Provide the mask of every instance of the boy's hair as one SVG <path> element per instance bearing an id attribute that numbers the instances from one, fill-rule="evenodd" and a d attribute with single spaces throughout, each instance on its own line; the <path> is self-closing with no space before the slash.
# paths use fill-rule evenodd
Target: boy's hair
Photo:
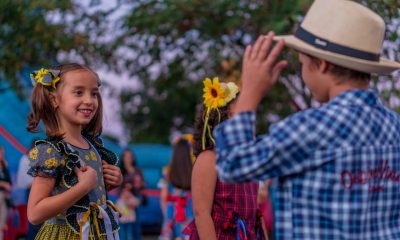
<path id="1" fill-rule="evenodd" d="M 172 185 L 180 189 L 187 190 L 191 190 L 191 179 L 192 167 L 191 148 L 190 144 L 187 140 L 181 139 L 174 145 L 173 149 L 173 153 L 172 160 L 170 164 L 169 173 L 169 179 Z"/>
<path id="2" fill-rule="evenodd" d="M 330 62 L 329 69 L 328 68 L 329 73 L 340 79 L 351 79 L 352 82 L 356 84 L 367 84 L 371 78 L 371 74 L 358 71 L 339 66 Z M 305 55 L 309 57 L 311 61 L 311 64 L 318 67 L 321 63 L 321 59 L 315 57 L 308 54 L 302 53 Z"/>
<path id="3" fill-rule="evenodd" d="M 56 111 L 52 104 L 53 98 L 50 94 L 55 91 L 53 88 L 45 86 L 41 84 L 36 84 L 33 90 L 31 99 L 32 111 L 28 116 L 28 123 L 27 130 L 31 132 L 38 132 L 38 124 L 43 121 L 45 128 L 45 132 L 48 137 L 63 139 L 64 133 L 60 127 L 59 119 L 57 118 Z M 95 136 L 101 135 L 102 129 L 102 123 L 103 107 L 101 95 L 98 93 L 98 109 L 91 121 L 83 127 L 83 132 Z M 86 70 L 92 72 L 96 77 L 100 87 L 100 81 L 98 75 L 93 70 L 86 66 L 75 63 L 69 63 L 56 66 L 50 69 L 60 70 L 59 76 L 62 80 L 57 83 L 59 85 L 63 80 L 63 75 L 68 72 L 79 70 Z"/>
<path id="4" fill-rule="evenodd" d="M 208 150 L 213 150 L 215 146 L 212 140 L 208 137 L 205 138 L 205 149 L 202 148 L 202 141 L 204 125 L 204 117 L 206 113 L 207 109 L 203 104 L 198 108 L 196 115 L 194 127 L 194 131 L 193 135 L 194 141 L 193 152 L 196 157 L 203 151 Z M 208 122 L 212 132 L 215 126 L 229 117 L 229 107 L 232 101 L 225 106 L 218 108 L 218 110 L 214 109 L 210 111 Z"/>

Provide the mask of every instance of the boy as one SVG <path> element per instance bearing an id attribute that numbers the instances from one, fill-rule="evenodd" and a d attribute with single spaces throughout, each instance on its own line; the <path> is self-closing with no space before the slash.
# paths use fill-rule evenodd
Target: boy
<path id="1" fill-rule="evenodd" d="M 278 178 L 275 205 L 275 239 L 400 239 L 400 150 L 400 117 L 381 103 L 376 93 L 368 88 L 371 73 L 386 74 L 400 68 L 400 64 L 379 57 L 384 37 L 385 27 L 383 20 L 376 14 L 363 6 L 352 1 L 342 0 L 315 0 L 294 36 L 284 36 L 276 37 L 270 32 L 267 37 L 260 37 L 253 46 L 247 47 L 243 58 L 242 89 L 234 111 L 234 117 L 221 124 L 214 132 L 218 154 L 217 170 L 222 181 L 241 182 Z M 318 108 L 310 109 L 295 114 L 271 126 L 269 133 L 255 138 L 255 111 L 262 97 L 274 86 L 281 72 L 287 64 L 285 60 L 275 63 L 285 44 L 299 52 L 299 60 L 302 66 L 302 78 L 317 101 L 326 104 Z M 273 39 L 279 41 L 269 53 Z"/>

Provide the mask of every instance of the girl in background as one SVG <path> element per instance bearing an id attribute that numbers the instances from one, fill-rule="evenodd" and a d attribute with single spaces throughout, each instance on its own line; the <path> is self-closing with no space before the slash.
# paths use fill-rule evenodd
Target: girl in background
<path id="1" fill-rule="evenodd" d="M 187 236 L 182 236 L 182 231 L 193 218 L 191 199 L 190 193 L 191 185 L 192 159 L 191 135 L 185 135 L 181 138 L 177 139 L 173 145 L 173 153 L 171 161 L 165 173 L 167 181 L 161 186 L 161 191 L 160 198 L 164 216 L 164 221 L 162 231 L 159 240 L 187 239 Z"/>
<path id="2" fill-rule="evenodd" d="M 28 173 L 34 177 L 28 201 L 28 219 L 33 224 L 44 223 L 35 239 L 57 240 L 62 239 L 76 240 L 85 239 L 118 239 L 118 215 L 115 207 L 107 198 L 106 186 L 110 188 L 118 186 L 122 181 L 122 175 L 117 165 L 118 158 L 114 153 L 106 149 L 98 137 L 102 131 L 102 103 L 99 91 L 100 82 L 96 73 L 89 68 L 78 64 L 63 64 L 51 69 L 42 69 L 31 74 L 32 81 L 34 85 L 32 96 L 32 112 L 28 117 L 28 131 L 37 132 L 39 121 L 43 122 L 47 139 L 36 141 L 35 146 L 29 153 L 30 167 Z"/>
<path id="3" fill-rule="evenodd" d="M 259 184 L 259 191 L 257 200 L 260 213 L 262 217 L 262 221 L 261 222 L 263 229 L 267 234 L 269 239 L 272 239 L 273 233 L 272 234 L 273 226 L 273 213 L 271 193 L 270 187 L 272 180 L 273 179 L 266 179 L 268 180 L 260 181 Z"/>
<path id="4" fill-rule="evenodd" d="M 120 211 L 122 215 L 120 219 L 121 224 L 120 225 L 121 229 L 120 230 L 120 240 L 133 240 L 133 225 L 136 220 L 136 214 L 135 210 L 140 204 L 140 200 L 132 194 L 133 188 L 132 181 L 134 180 L 127 178 L 125 178 L 121 187 L 119 198 L 116 204 Z"/>
<path id="5" fill-rule="evenodd" d="M 264 235 L 261 228 L 255 226 L 261 226 L 257 217 L 257 205 L 258 183 L 252 183 L 230 184 L 221 182 L 218 178 L 215 167 L 216 165 L 216 156 L 213 150 L 215 146 L 215 141 L 212 136 L 212 132 L 214 127 L 231 116 L 231 111 L 238 93 L 238 87 L 232 82 L 226 84 L 220 83 L 218 78 L 214 78 L 213 81 L 207 78 L 204 82 L 204 99 L 203 104 L 196 114 L 194 130 L 194 154 L 196 157 L 196 161 L 193 167 L 192 180 L 192 185 L 193 207 L 195 215 L 195 220 L 183 231 L 193 240 L 201 239 L 214 240 L 249 239 L 263 239 Z"/>
<path id="6" fill-rule="evenodd" d="M 127 148 L 123 152 L 121 158 L 121 169 L 124 179 L 130 179 L 132 186 L 132 194 L 140 201 L 141 205 L 146 205 L 146 196 L 144 195 L 144 191 L 146 184 L 144 179 L 143 172 L 137 165 L 136 157 L 135 156 L 131 149 Z M 136 220 L 132 224 L 132 233 L 133 239 L 137 240 L 141 240 L 141 221 L 139 211 L 140 205 L 135 208 Z"/>

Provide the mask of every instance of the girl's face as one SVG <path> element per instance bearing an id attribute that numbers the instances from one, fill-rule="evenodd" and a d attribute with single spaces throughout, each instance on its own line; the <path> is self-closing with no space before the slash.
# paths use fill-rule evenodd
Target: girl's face
<path id="1" fill-rule="evenodd" d="M 133 185 L 130 183 L 126 183 L 124 186 L 124 190 L 131 191 L 133 189 Z"/>
<path id="2" fill-rule="evenodd" d="M 138 175 L 136 174 L 134 177 L 134 186 L 135 188 L 139 188 L 142 187 L 142 178 Z"/>
<path id="3" fill-rule="evenodd" d="M 131 166 L 133 162 L 134 161 L 132 152 L 128 151 L 125 151 L 123 155 L 123 159 L 122 159 L 124 166 Z"/>
<path id="4" fill-rule="evenodd" d="M 55 94 L 55 99 L 54 103 L 57 108 L 57 113 L 63 127 L 74 126 L 82 127 L 91 121 L 97 111 L 99 102 L 98 101 L 98 97 L 99 93 L 97 77 L 90 70 L 75 70 L 64 74 L 62 81 Z"/>

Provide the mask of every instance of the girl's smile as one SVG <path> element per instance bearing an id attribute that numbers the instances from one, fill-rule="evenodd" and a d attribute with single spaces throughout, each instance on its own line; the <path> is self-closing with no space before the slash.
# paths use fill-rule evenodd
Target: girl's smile
<path id="1" fill-rule="evenodd" d="M 83 114 L 85 118 L 90 118 L 90 119 L 92 118 L 94 114 L 93 109 L 78 109 L 78 113 L 79 112 Z"/>

